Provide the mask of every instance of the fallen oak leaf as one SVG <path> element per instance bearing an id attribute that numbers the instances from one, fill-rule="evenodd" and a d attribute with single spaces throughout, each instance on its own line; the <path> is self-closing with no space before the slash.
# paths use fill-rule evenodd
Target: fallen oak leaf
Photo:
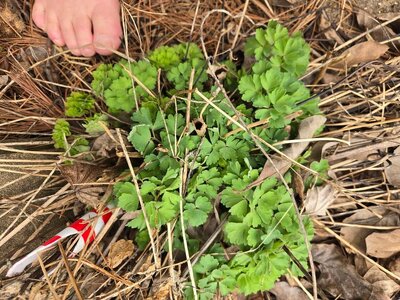
<path id="1" fill-rule="evenodd" d="M 335 68 L 339 68 L 344 70 L 352 66 L 369 62 L 375 60 L 379 58 L 387 52 L 389 48 L 387 45 L 374 41 L 367 41 L 355 45 L 343 52 L 342 56 L 341 54 L 342 59 L 331 65 L 331 66 Z"/>
<path id="2" fill-rule="evenodd" d="M 281 282 L 276 282 L 275 285 L 270 291 L 276 298 L 276 300 L 296 299 L 297 300 L 305 300 L 309 299 L 307 295 L 298 287 L 294 286 L 290 286 L 287 282 L 283 281 L 279 281 Z"/>
<path id="3" fill-rule="evenodd" d="M 400 229 L 398 229 L 388 232 L 375 232 L 367 236 L 365 240 L 366 244 L 366 251 L 368 255 L 378 258 L 388 258 L 400 252 Z"/>
<path id="4" fill-rule="evenodd" d="M 108 158 L 114 156 L 118 149 L 121 148 L 120 144 L 117 139 L 116 136 L 116 131 L 112 129 L 108 130 L 104 133 L 96 138 L 94 142 L 93 141 L 92 151 L 96 151 L 96 155 L 100 157 L 106 157 Z M 123 139 L 126 145 L 130 145 L 125 133 L 123 135 Z"/>
<path id="5" fill-rule="evenodd" d="M 106 185 L 96 185 L 90 184 L 97 181 L 102 175 L 103 169 L 98 166 L 90 164 L 78 162 L 75 162 L 71 165 L 59 165 L 58 168 L 60 172 L 72 187 L 76 195 L 77 199 L 81 202 L 94 208 L 101 204 L 102 195 L 106 192 Z"/>
<path id="6" fill-rule="evenodd" d="M 119 266 L 124 260 L 132 255 L 134 250 L 134 246 L 132 241 L 131 240 L 127 240 L 121 239 L 111 245 L 110 251 L 107 257 L 107 261 L 109 265 L 111 268 L 115 268 Z"/>
<path id="7" fill-rule="evenodd" d="M 330 184 L 322 186 L 315 186 L 308 191 L 304 204 L 306 212 L 310 215 L 325 216 L 329 206 L 335 201 L 336 195 L 335 190 Z"/>
<path id="8" fill-rule="evenodd" d="M 320 29 L 327 39 L 327 40 L 331 40 L 335 41 L 338 45 L 342 45 L 344 42 L 337 31 L 334 28 L 331 21 L 330 21 L 328 16 L 327 15 L 326 11 L 323 11 L 320 17 L 319 24 Z"/>
<path id="9" fill-rule="evenodd" d="M 388 268 L 391 272 L 395 274 L 400 276 L 400 256 L 397 256 L 396 258 L 389 263 Z"/>
<path id="10" fill-rule="evenodd" d="M 283 151 L 284 156 L 282 157 L 275 155 L 270 156 L 271 159 L 266 162 L 258 178 L 254 182 L 250 184 L 247 188 L 251 188 L 260 184 L 266 179 L 273 176 L 278 176 L 278 174 L 283 174 L 287 172 L 292 164 L 292 160 L 298 158 L 301 154 L 308 146 L 310 142 L 305 140 L 304 142 L 294 143 L 288 148 Z M 309 139 L 313 137 L 316 131 L 322 127 L 326 121 L 326 117 L 319 115 L 315 115 L 305 119 L 300 123 L 298 136 L 297 138 L 298 140 Z"/>
<path id="11" fill-rule="evenodd" d="M 376 266 L 372 266 L 366 273 L 364 276 L 365 279 L 373 285 L 374 290 L 375 290 L 380 293 L 389 297 L 391 296 L 400 289 L 400 285 L 398 284 L 388 276 Z"/>
<path id="12" fill-rule="evenodd" d="M 344 219 L 343 223 L 347 224 L 368 225 L 365 227 L 361 226 L 357 227 L 349 226 L 343 226 L 340 230 L 340 234 L 342 238 L 351 244 L 359 250 L 364 253 L 366 252 L 366 239 L 370 234 L 374 232 L 374 229 L 371 229 L 370 226 L 400 226 L 400 218 L 398 213 L 388 210 L 383 207 L 369 207 L 371 208 L 359 210 L 351 216 Z M 349 253 L 353 252 L 352 250 L 346 248 Z"/>
<path id="13" fill-rule="evenodd" d="M 164 300 L 171 299 L 170 296 L 174 288 L 174 283 L 172 278 L 164 279 L 165 278 L 161 278 L 156 280 L 155 280 L 152 285 L 152 289 L 149 297 L 145 298 L 145 300 Z"/>
<path id="14" fill-rule="evenodd" d="M 312 244 L 312 255 L 314 260 L 318 265 L 319 272 L 320 274 L 317 280 L 318 286 L 325 291 L 325 290 L 335 297 L 348 300 L 369 299 L 375 299 L 376 293 L 374 290 L 372 285 L 357 273 L 354 266 L 350 264 L 342 254 L 338 246 L 331 244 L 321 244 Z"/>

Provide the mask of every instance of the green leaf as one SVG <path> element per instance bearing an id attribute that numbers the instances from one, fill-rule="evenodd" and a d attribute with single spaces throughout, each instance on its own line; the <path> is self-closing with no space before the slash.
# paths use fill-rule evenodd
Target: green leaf
<path id="1" fill-rule="evenodd" d="M 73 92 L 66 98 L 65 109 L 65 115 L 69 117 L 81 117 L 89 113 L 94 109 L 94 105 L 95 101 L 93 97 L 91 95 L 81 92 Z"/>
<path id="2" fill-rule="evenodd" d="M 128 139 L 137 150 L 142 154 L 149 153 L 155 148 L 155 144 L 152 140 L 151 130 L 149 125 L 135 125 L 137 126 L 133 126 L 131 131 L 129 135 L 128 134 Z"/>
<path id="3" fill-rule="evenodd" d="M 108 89 L 113 81 L 114 80 L 118 78 L 120 74 L 117 71 L 113 70 L 113 66 L 110 64 L 100 64 L 92 74 L 93 76 L 93 81 L 91 82 L 91 86 L 94 92 L 97 96 L 102 96 L 104 95 L 104 91 Z"/>
<path id="4" fill-rule="evenodd" d="M 199 196 L 195 201 L 195 203 L 196 207 L 204 212 L 208 213 L 207 214 L 211 212 L 213 206 L 208 198 L 203 196 Z"/>
<path id="5" fill-rule="evenodd" d="M 57 119 L 52 134 L 52 138 L 54 142 L 54 147 L 58 149 L 62 149 L 67 150 L 68 146 L 67 141 L 66 143 L 66 138 L 71 135 L 69 123 L 66 120 L 62 119 Z"/>
<path id="6" fill-rule="evenodd" d="M 186 203 L 184 209 L 184 220 L 187 221 L 190 226 L 196 227 L 201 225 L 205 223 L 208 217 L 208 214 L 202 210 L 198 208 L 196 208 L 195 204 L 191 203 Z"/>
<path id="7" fill-rule="evenodd" d="M 328 171 L 329 169 L 329 164 L 328 160 L 324 159 L 323 158 L 320 162 L 314 161 L 310 164 L 310 168 L 315 171 L 319 173 L 323 173 Z"/>
<path id="8" fill-rule="evenodd" d="M 135 63 L 131 63 L 132 74 L 150 91 L 154 89 L 156 85 L 158 73 L 157 68 L 152 65 L 148 61 L 140 60 Z M 135 88 L 136 96 L 149 96 L 148 92 L 140 85 L 137 82 Z"/>
<path id="9" fill-rule="evenodd" d="M 128 212 L 137 210 L 139 202 L 137 194 L 127 194 L 123 193 L 125 194 L 120 195 L 118 199 L 118 206 Z"/>
<path id="10" fill-rule="evenodd" d="M 259 213 L 257 213 L 254 209 L 250 209 L 252 210 L 243 218 L 243 223 L 249 225 L 247 226 L 251 226 L 255 228 L 263 224 L 261 217 L 260 219 Z"/>
<path id="11" fill-rule="evenodd" d="M 195 70 L 194 81 L 196 87 L 202 90 L 203 88 L 203 84 L 207 81 L 208 77 L 204 69 L 207 65 L 206 61 L 202 59 L 198 58 L 194 58 L 188 61 L 179 63 L 176 67 L 172 67 L 167 73 L 167 79 L 173 84 L 175 89 L 179 91 L 184 90 L 189 88 L 189 82 L 192 70 L 193 69 Z"/>
<path id="12" fill-rule="evenodd" d="M 231 215 L 239 217 L 244 217 L 248 212 L 248 202 L 245 200 L 243 200 L 239 202 L 231 207 L 229 211 L 230 211 Z"/>
<path id="13" fill-rule="evenodd" d="M 263 234 L 263 232 L 259 229 L 250 228 L 249 231 L 248 235 L 247 240 L 248 245 L 255 247 L 261 243 L 261 237 Z"/>
<path id="14" fill-rule="evenodd" d="M 272 227 L 269 227 L 266 231 L 267 233 L 261 236 L 261 241 L 262 239 L 263 244 L 268 245 L 272 242 L 276 240 L 281 238 L 282 237 L 282 233 L 277 229 Z"/>
<path id="15" fill-rule="evenodd" d="M 114 190 L 113 192 L 116 197 L 118 202 L 118 206 L 127 211 L 134 211 L 138 209 L 139 201 L 135 186 L 130 182 L 120 182 L 114 186 Z"/>
<path id="16" fill-rule="evenodd" d="M 94 136 L 95 136 L 99 135 L 105 132 L 105 131 L 104 127 L 108 127 L 109 125 L 108 123 L 108 119 L 107 115 L 101 114 L 96 114 L 92 116 L 94 117 L 89 117 L 85 119 L 85 123 L 83 125 L 87 134 Z"/>
<path id="17" fill-rule="evenodd" d="M 173 47 L 165 46 L 161 46 L 156 49 L 150 53 L 148 57 L 151 62 L 158 68 L 160 68 L 164 70 L 168 70 L 175 66 L 177 66 L 181 60 L 175 48 Z"/>
<path id="18" fill-rule="evenodd" d="M 239 82 L 239 87 L 238 85 L 239 90 L 242 95 L 242 99 L 246 101 L 251 101 L 257 96 L 259 92 L 259 88 L 257 88 L 254 82 L 254 78 L 251 76 L 247 75 L 242 77 Z"/>
<path id="19" fill-rule="evenodd" d="M 142 230 L 137 233 L 135 239 L 137 246 L 138 244 L 139 249 L 143 251 L 149 243 L 150 241 L 150 237 L 147 230 Z M 133 227 L 128 224 L 130 223 L 128 223 L 127 227 Z"/>
<path id="20" fill-rule="evenodd" d="M 232 244 L 241 245 L 246 245 L 247 243 L 247 237 L 249 229 L 249 226 L 243 223 L 227 222 L 224 228 L 224 231 L 228 241 Z"/>
<path id="21" fill-rule="evenodd" d="M 178 212 L 178 207 L 179 207 L 177 203 L 173 203 L 172 201 L 167 201 L 169 202 L 161 202 L 163 203 L 157 205 L 157 212 L 150 216 L 151 220 L 152 220 L 151 224 L 155 224 L 153 225 L 159 227 L 166 224 L 171 221 L 177 216 Z"/>
<path id="22" fill-rule="evenodd" d="M 131 118 L 134 123 L 136 123 L 144 125 L 149 125 L 152 130 L 157 130 L 161 129 L 164 125 L 162 115 L 160 111 L 156 108 L 145 107 L 141 107 L 139 110 L 133 113 Z"/>
<path id="23" fill-rule="evenodd" d="M 195 273 L 206 274 L 210 273 L 213 270 L 219 267 L 219 261 L 211 255 L 209 254 L 205 254 L 207 255 L 202 256 L 200 260 L 193 266 L 193 270 Z"/>
<path id="24" fill-rule="evenodd" d="M 263 223 L 268 225 L 271 222 L 273 214 L 273 209 L 276 207 L 277 203 L 277 199 L 278 195 L 274 192 L 273 191 L 269 191 L 261 197 L 258 203 L 256 210 Z"/>
<path id="25" fill-rule="evenodd" d="M 151 194 L 155 190 L 157 186 L 153 182 L 147 181 L 145 181 L 141 184 L 140 188 L 140 192 L 142 196 L 149 194 Z M 135 190 L 136 192 L 136 189 Z"/>
<path id="26" fill-rule="evenodd" d="M 90 149 L 89 145 L 89 141 L 84 138 L 80 137 L 76 138 L 71 144 L 71 148 L 70 148 L 69 152 L 71 156 L 74 156 L 80 153 L 88 152 Z"/>
<path id="27" fill-rule="evenodd" d="M 230 187 L 228 187 L 222 192 L 221 197 L 221 203 L 228 208 L 230 208 L 237 204 L 238 203 L 243 199 L 242 195 L 238 192 L 234 190 Z"/>
<path id="28" fill-rule="evenodd" d="M 182 199 L 180 195 L 179 194 L 167 191 L 166 190 L 163 194 L 162 199 L 164 203 L 167 202 L 168 202 L 174 206 L 177 206 Z"/>

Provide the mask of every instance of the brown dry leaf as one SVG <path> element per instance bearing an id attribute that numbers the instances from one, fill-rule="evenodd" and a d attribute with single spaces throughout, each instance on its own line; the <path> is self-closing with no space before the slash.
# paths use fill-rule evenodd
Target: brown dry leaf
<path id="1" fill-rule="evenodd" d="M 207 126 L 203 119 L 199 118 L 200 119 L 196 119 L 192 122 L 194 126 L 196 132 L 198 136 L 202 137 L 206 134 Z"/>
<path id="2" fill-rule="evenodd" d="M 359 210 L 351 216 L 343 220 L 343 223 L 352 224 L 374 226 L 400 226 L 400 216 L 395 212 L 386 209 L 382 207 L 370 207 L 369 210 L 365 209 Z M 369 228 L 357 227 L 343 226 L 340 231 L 341 236 L 359 250 L 364 253 L 366 252 L 366 243 L 365 238 L 375 231 Z M 346 250 L 350 253 L 354 252 L 350 249 Z M 380 218 L 376 215 L 383 216 Z"/>
<path id="3" fill-rule="evenodd" d="M 7 75 L 0 75 L 0 88 L 6 85 L 7 85 L 7 84 L 9 81 L 9 76 Z"/>
<path id="4" fill-rule="evenodd" d="M 397 257 L 389 263 L 388 267 L 388 271 L 389 270 L 395 274 L 399 276 L 400 276 L 400 256 Z"/>
<path id="5" fill-rule="evenodd" d="M 385 150 L 389 147 L 394 147 L 398 146 L 400 142 L 400 138 L 391 136 L 384 141 L 376 143 L 371 143 L 369 138 L 365 138 L 349 137 L 348 140 L 353 146 L 350 147 L 346 145 L 344 149 L 339 148 L 334 154 L 328 157 L 328 160 L 331 162 L 341 160 L 351 159 L 355 159 L 359 161 L 363 161 L 368 160 L 376 154 L 379 154 L 379 150 Z M 327 149 L 323 149 L 324 153 L 325 153 Z"/>
<path id="6" fill-rule="evenodd" d="M 148 255 L 144 262 L 143 263 L 140 267 L 138 273 L 139 274 L 141 274 L 153 271 L 155 270 L 155 266 L 153 262 L 153 258 L 152 255 Z"/>
<path id="7" fill-rule="evenodd" d="M 391 279 L 382 271 L 376 266 L 372 266 L 367 272 L 364 276 L 364 277 L 367 281 L 371 283 L 376 291 L 389 297 L 391 296 L 400 289 L 400 285 Z"/>
<path id="8" fill-rule="evenodd" d="M 324 227 L 317 223 L 314 223 L 314 236 L 312 240 L 314 242 L 322 242 L 333 237 L 333 235 L 325 230 Z"/>
<path id="9" fill-rule="evenodd" d="M 121 239 L 111 245 L 110 251 L 107 257 L 107 260 L 111 268 L 115 268 L 119 266 L 124 260 L 132 255 L 134 250 L 134 246 L 132 241 L 131 240 L 127 240 Z"/>
<path id="10" fill-rule="evenodd" d="M 278 175 L 277 170 L 281 175 L 287 172 L 292 164 L 292 162 L 286 158 L 274 155 L 266 162 L 262 171 L 258 179 L 248 186 L 249 188 L 257 185 L 264 181 L 267 178 Z M 324 125 L 326 121 L 326 117 L 319 115 L 315 115 L 307 118 L 302 121 L 299 127 L 299 131 L 297 139 L 301 140 L 304 139 L 308 139 L 312 138 L 316 131 Z M 285 150 L 283 152 L 286 156 L 292 159 L 298 158 L 301 154 L 307 147 L 309 144 L 308 140 L 305 142 L 293 143 Z"/>
<path id="11" fill-rule="evenodd" d="M 343 52 L 342 56 L 340 56 L 344 58 L 331 65 L 334 67 L 342 69 L 346 69 L 351 66 L 366 63 L 375 60 L 379 58 L 387 52 L 389 48 L 387 45 L 381 44 L 375 41 L 368 41 L 357 44 Z"/>
<path id="12" fill-rule="evenodd" d="M 3 3 L 0 4 L 0 37 L 17 37 L 21 32 L 25 30 L 26 27 L 24 22 L 18 14 L 14 11 L 8 5 Z"/>
<path id="13" fill-rule="evenodd" d="M 274 287 L 270 290 L 270 292 L 275 295 L 276 299 L 277 300 L 295 299 L 298 300 L 307 300 L 308 296 L 305 294 L 303 290 L 298 287 L 294 286 L 290 286 L 287 282 L 283 281 L 279 281 L 281 282 L 276 282 Z"/>
<path id="14" fill-rule="evenodd" d="M 218 65 L 214 64 L 210 66 L 209 66 L 206 72 L 207 74 L 211 75 L 215 74 L 219 80 L 223 81 L 226 77 L 227 73 L 227 68 L 223 65 Z"/>
<path id="15" fill-rule="evenodd" d="M 398 17 L 398 12 L 387 12 L 385 13 L 379 13 L 375 16 L 380 20 L 385 21 L 396 19 L 394 18 Z"/>
<path id="16" fill-rule="evenodd" d="M 48 292 L 44 287 L 44 284 L 42 283 L 37 283 L 30 289 L 29 294 L 29 300 L 45 300 L 51 298 L 48 296 L 50 296 Z"/>
<path id="17" fill-rule="evenodd" d="M 315 215 L 320 216 L 326 215 L 327 210 L 330 205 L 334 202 L 336 194 L 335 189 L 330 185 L 329 184 L 322 186 L 316 186 L 309 190 L 306 197 L 304 205 L 307 213 L 311 215 Z"/>
<path id="18" fill-rule="evenodd" d="M 339 45 L 343 44 L 344 42 L 342 38 L 338 35 L 337 31 L 333 29 L 332 25 L 326 13 L 326 11 L 322 11 L 324 12 L 321 15 L 319 25 L 320 29 L 328 40 L 332 40 L 336 42 Z"/>
<path id="19" fill-rule="evenodd" d="M 362 256 L 359 254 L 355 254 L 353 258 L 354 260 L 354 265 L 357 271 L 360 275 L 365 275 L 367 272 L 373 265 Z"/>
<path id="20" fill-rule="evenodd" d="M 117 149 L 121 148 L 116 131 L 114 130 L 108 130 L 108 131 L 96 138 L 94 142 L 93 141 L 92 151 L 96 151 L 96 155 L 99 157 L 106 157 L 108 158 L 114 156 Z M 126 133 L 122 131 L 122 135 L 125 145 L 130 145 L 129 141 L 127 140 Z"/>
<path id="21" fill-rule="evenodd" d="M 302 176 L 297 172 L 293 172 L 293 188 L 294 190 L 302 200 L 305 198 L 304 191 L 304 184 Z"/>
<path id="22" fill-rule="evenodd" d="M 314 260 L 318 265 L 320 275 L 318 279 L 318 286 L 322 289 L 327 291 L 335 297 L 340 297 L 340 299 L 352 300 L 365 299 L 374 299 L 375 293 L 371 284 L 368 282 L 357 273 L 353 265 L 350 264 L 342 254 L 338 246 L 331 244 L 313 244 L 312 248 L 312 252 Z"/>
<path id="23" fill-rule="evenodd" d="M 49 49 L 43 46 L 29 46 L 25 51 L 26 58 L 33 62 L 38 62 L 42 61 L 46 59 L 50 56 L 49 51 Z"/>
<path id="24" fill-rule="evenodd" d="M 6 283 L 5 284 L 1 286 L 0 293 L 0 299 L 18 299 L 20 298 L 19 294 L 20 296 L 23 285 L 24 287 L 24 282 L 21 280 L 13 280 L 12 282 Z"/>
<path id="25" fill-rule="evenodd" d="M 400 147 L 397 147 L 394 151 L 394 156 L 391 157 L 386 164 L 385 163 L 386 167 L 384 170 L 386 177 L 387 181 L 392 185 L 396 187 L 400 187 Z"/>
<path id="26" fill-rule="evenodd" d="M 398 229 L 388 232 L 375 232 L 369 235 L 365 240 L 366 244 L 366 251 L 368 255 L 378 258 L 387 258 L 400 252 L 400 229 Z"/>
<path id="27" fill-rule="evenodd" d="M 69 182 L 73 188 L 76 194 L 77 199 L 83 203 L 92 207 L 96 207 L 103 202 L 101 202 L 102 194 L 104 194 L 106 190 L 106 187 L 97 185 L 94 186 L 89 183 L 95 183 L 100 176 L 101 176 L 103 169 L 97 166 L 78 162 L 74 162 L 74 165 L 62 165 L 58 166 L 61 173 L 65 178 Z"/>
<path id="28" fill-rule="evenodd" d="M 321 79 L 321 82 L 327 84 L 334 84 L 338 82 L 341 78 L 339 75 L 333 74 L 327 71 L 327 72 L 324 73 Z"/>
<path id="29" fill-rule="evenodd" d="M 173 281 L 170 279 L 164 280 L 166 279 L 160 279 L 162 280 L 157 280 L 153 283 L 153 287 L 154 287 L 150 297 L 146 298 L 146 300 L 166 300 L 170 299 L 170 293 L 171 289 L 173 286 Z"/>

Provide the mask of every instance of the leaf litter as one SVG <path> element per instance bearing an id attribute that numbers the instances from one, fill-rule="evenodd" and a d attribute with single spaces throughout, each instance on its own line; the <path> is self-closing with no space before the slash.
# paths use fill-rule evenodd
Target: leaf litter
<path id="1" fill-rule="evenodd" d="M 323 186 L 315 186 L 309 190 L 306 196 L 304 206 L 305 206 L 305 210 L 308 214 L 313 215 L 322 216 L 327 214 L 327 210 L 330 206 L 336 199 L 336 194 L 334 188 L 328 184 Z"/>
<path id="2" fill-rule="evenodd" d="M 353 140 L 350 146 L 335 142 L 323 154 L 332 164 L 334 198 L 326 186 L 313 188 L 308 195 L 308 209 L 324 225 L 316 231 L 323 231 L 324 227 L 340 232 L 340 236 L 362 252 L 373 258 L 379 257 L 376 262 L 394 274 L 400 275 L 400 261 L 396 244 L 399 222 L 397 167 L 397 141 L 393 138 L 399 122 L 398 115 L 398 59 L 397 40 L 389 41 L 400 33 L 392 23 L 399 16 L 388 15 L 376 17 L 356 8 L 352 1 L 333 1 L 339 8 L 334 18 L 326 12 L 320 1 L 311 1 L 306 5 L 300 1 L 251 1 L 241 27 L 233 26 L 240 29 L 239 40 L 254 29 L 254 25 L 274 17 L 294 29 L 304 30 L 313 50 L 313 62 L 305 82 L 316 80 L 315 93 L 330 89 L 321 96 L 321 109 L 327 114 L 326 131 L 320 136 L 345 140 L 350 136 L 363 136 L 363 141 Z M 80 60 L 65 54 L 53 58 L 48 56 L 60 50 L 49 46 L 48 41 L 41 33 L 34 30 L 18 39 L 2 39 L 1 75 L 4 81 L 0 92 L 5 101 L 0 103 L 0 120 L 3 125 L 0 129 L 0 134 L 5 142 L 14 141 L 24 135 L 29 137 L 24 146 L 9 146 L 9 150 L 16 152 L 23 148 L 40 152 L 43 148 L 32 148 L 28 141 L 39 137 L 45 139 L 52 127 L 52 120 L 62 115 L 62 98 L 72 87 L 87 88 L 83 83 L 89 79 L 90 69 L 100 59 Z M 318 269 L 318 286 L 331 298 L 348 299 L 387 299 L 398 296 L 398 283 L 347 247 L 340 248 L 341 241 L 330 234 L 320 235 L 313 245 L 314 260 Z M 139 16 L 142 21 L 139 30 L 149 34 L 138 35 L 138 25 L 127 18 L 128 43 L 127 48 L 130 55 L 135 58 L 157 45 L 165 44 L 173 37 L 182 41 L 192 40 L 197 41 L 202 33 L 189 30 L 194 17 L 189 12 L 193 11 L 193 1 L 181 1 L 180 12 L 176 12 L 176 6 L 160 0 L 149 3 L 136 2 L 127 8 L 131 16 Z M 85 260 L 93 269 L 93 273 L 76 272 L 79 280 L 83 279 L 81 288 L 85 289 L 91 276 L 105 278 L 91 294 L 107 297 L 117 296 L 122 287 L 130 290 L 132 298 L 136 289 L 127 286 L 123 276 L 135 276 L 150 269 L 157 273 L 151 260 L 146 260 L 145 268 L 124 267 L 112 274 L 107 269 Z M 59 213 L 73 209 L 71 198 L 66 197 L 63 190 L 58 194 L 54 192 L 60 181 L 66 179 L 75 186 L 74 192 L 79 191 L 80 187 L 96 182 L 101 176 L 95 176 L 82 180 L 75 176 L 54 176 L 40 191 L 50 191 L 54 194 L 49 203 L 52 212 Z M 204 39 L 211 54 L 218 43 L 218 26 L 225 22 L 219 16 L 206 23 L 211 32 Z M 341 73 L 335 74 L 331 85 L 318 81 L 317 73 L 323 76 L 325 66 L 332 66 L 337 57 L 343 58 Z M 300 288 L 291 286 L 285 281 L 280 281 L 271 293 L 278 297 L 285 297 L 285 293 L 298 293 Z M 171 286 L 166 280 L 155 286 L 151 295 L 166 299 Z M 69 285 L 65 272 L 59 270 L 51 283 L 59 290 Z M 285 154 L 295 160 L 309 145 L 303 146 L 287 146 Z M 117 145 L 105 139 L 103 148 L 99 143 L 103 157 L 112 156 Z M 234 1 L 226 7 L 233 15 L 244 10 L 243 2 Z M 199 17 L 216 8 L 214 2 L 205 1 L 200 7 Z M 281 157 L 271 156 L 278 165 L 278 170 L 284 172 L 287 166 Z M 13 201 L 27 202 L 34 192 L 14 196 Z M 352 65 L 373 61 L 352 75 Z M 116 230 L 122 221 L 117 221 L 110 233 L 119 232 L 120 238 L 131 233 Z M 321 39 L 321 31 L 311 31 L 319 25 L 326 30 L 328 39 Z M 36 59 L 42 60 L 49 60 L 26 72 Z M 2 209 L 10 209 L 10 202 L 3 198 L 0 203 Z M 49 198 L 39 198 L 31 205 L 35 208 Z M 16 284 L 18 288 L 13 290 L 13 298 L 23 294 L 18 290 L 24 286 Z M 268 165 L 265 175 L 275 176 L 276 171 Z M 316 12 L 321 12 L 329 18 L 321 23 Z M 30 56 L 29 47 L 46 50 L 34 51 L 39 55 Z M 43 284 L 43 295 L 50 295 L 48 286 Z M 18 3 L 23 13 L 27 11 L 25 4 Z M 361 56 L 354 55 L 360 50 L 369 49 Z M 141 292 L 145 292 L 152 280 L 148 280 Z M 3 50 L 16 49 L 17 56 Z M 94 251 L 84 257 L 94 257 L 99 254 Z M 348 22 L 355 17 L 359 24 Z M 225 41 L 231 41 L 232 37 L 228 33 Z M 373 29 L 366 39 L 365 31 Z M 198 28 L 201 21 L 200 17 L 195 23 Z M 335 85 L 343 77 L 347 80 Z M 388 240 L 391 247 L 383 247 Z M 293 19 L 294 10 L 299 18 Z M 327 53 L 334 53 L 332 60 Z M 100 243 L 96 249 L 104 249 Z M 305 287 L 310 290 L 311 282 Z M 29 20 L 22 18 L 27 25 Z"/>
<path id="3" fill-rule="evenodd" d="M 121 239 L 111 245 L 110 251 L 107 257 L 107 261 L 109 265 L 111 268 L 115 268 L 119 266 L 122 262 L 133 254 L 134 250 L 134 246 L 132 241 L 130 240 L 125 240 Z"/>

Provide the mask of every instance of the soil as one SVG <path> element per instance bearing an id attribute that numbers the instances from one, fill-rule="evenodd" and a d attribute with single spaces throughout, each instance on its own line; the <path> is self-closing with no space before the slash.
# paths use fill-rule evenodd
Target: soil
<path id="1" fill-rule="evenodd" d="M 376 16 L 377 14 L 396 13 L 400 12 L 400 1 L 396 0 L 372 1 L 374 0 L 357 0 L 357 6 L 365 10 L 371 14 Z"/>

